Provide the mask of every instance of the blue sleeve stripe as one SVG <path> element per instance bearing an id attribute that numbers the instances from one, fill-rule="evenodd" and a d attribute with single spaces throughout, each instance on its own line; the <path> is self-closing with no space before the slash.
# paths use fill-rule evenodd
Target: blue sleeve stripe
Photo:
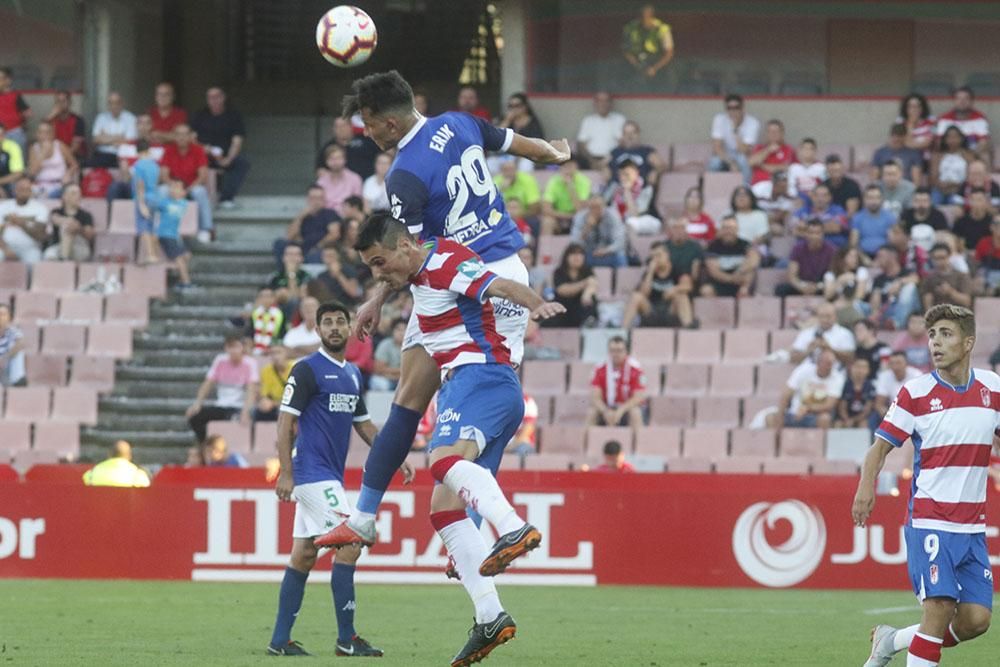
<path id="1" fill-rule="evenodd" d="M 898 440 L 892 436 L 884 430 L 880 428 L 876 430 L 875 435 L 883 439 L 888 442 L 895 447 L 900 447 L 903 443 Z"/>

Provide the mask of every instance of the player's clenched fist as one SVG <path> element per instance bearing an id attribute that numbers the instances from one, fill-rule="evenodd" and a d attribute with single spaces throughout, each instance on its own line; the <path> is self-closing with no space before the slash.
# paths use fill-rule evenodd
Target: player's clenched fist
<path id="1" fill-rule="evenodd" d="M 545 320 L 566 312 L 565 308 L 562 304 L 554 302 L 546 302 L 533 310 L 531 314 L 532 319 L 539 321 Z"/>

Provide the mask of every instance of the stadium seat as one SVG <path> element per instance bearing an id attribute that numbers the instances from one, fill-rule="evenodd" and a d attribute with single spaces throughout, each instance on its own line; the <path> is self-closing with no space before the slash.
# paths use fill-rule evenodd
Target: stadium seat
<path id="1" fill-rule="evenodd" d="M 644 372 L 647 386 L 647 394 L 651 396 L 662 394 L 663 374 L 663 365 L 653 362 L 645 363 L 641 360 L 638 360 Z"/>
<path id="2" fill-rule="evenodd" d="M 80 204 L 80 208 L 90 213 L 93 218 L 94 228 L 95 232 L 102 232 L 106 230 L 109 224 L 109 208 L 107 200 L 100 198 L 82 198 Z"/>
<path id="3" fill-rule="evenodd" d="M 596 365 L 594 363 L 585 361 L 574 361 L 569 363 L 569 379 L 568 392 L 571 394 L 590 394 L 591 382 Z"/>
<path id="4" fill-rule="evenodd" d="M 602 453 L 605 443 L 609 441 L 618 441 L 622 447 L 622 451 L 629 455 L 634 449 L 634 436 L 633 431 L 630 427 L 612 426 L 592 426 L 587 429 L 585 450 L 591 455 L 595 456 Z"/>
<path id="5" fill-rule="evenodd" d="M 206 430 L 207 436 L 218 435 L 222 436 L 225 440 L 228 446 L 228 451 L 233 452 L 243 453 L 251 451 L 251 433 L 250 426 L 242 424 L 237 421 L 214 420 L 207 423 Z"/>
<path id="6" fill-rule="evenodd" d="M 721 474 L 761 474 L 764 461 L 764 457 L 750 456 L 732 456 L 715 461 L 715 472 Z"/>
<path id="7" fill-rule="evenodd" d="M 11 261 L 2 261 L 0 264 L 0 287 L 4 288 L 19 289 L 28 289 L 28 270 L 27 265 L 21 262 Z"/>
<path id="8" fill-rule="evenodd" d="M 73 387 L 56 387 L 53 392 L 51 421 L 77 424 L 96 425 L 98 413 L 98 401 L 96 391 L 86 387 L 77 386 Z"/>
<path id="9" fill-rule="evenodd" d="M 76 289 L 76 264 L 72 262 L 48 261 L 41 261 L 34 264 L 32 268 L 31 292 L 45 292 L 54 293 L 71 292 Z"/>
<path id="10" fill-rule="evenodd" d="M 80 448 L 80 432 L 79 423 L 44 421 L 34 423 L 34 451 L 53 451 L 61 458 L 74 460 L 79 456 Z"/>
<path id="11" fill-rule="evenodd" d="M 58 297 L 52 293 L 38 293 L 27 291 L 17 291 L 14 296 L 15 309 L 14 314 L 18 323 L 27 322 L 46 322 L 55 320 L 57 312 Z"/>
<path id="12" fill-rule="evenodd" d="M 748 70 L 737 72 L 734 77 L 733 81 L 727 88 L 727 93 L 734 93 L 746 96 L 761 95 L 770 95 L 772 91 L 771 78 L 771 71 L 764 69 L 757 70 Z"/>
<path id="13" fill-rule="evenodd" d="M 548 394 L 534 394 L 528 393 L 537 405 L 538 413 L 536 425 L 546 425 L 552 422 L 552 408 L 554 400 L 554 395 Z"/>
<path id="14" fill-rule="evenodd" d="M 650 416 L 649 421 L 651 425 L 684 427 L 694 425 L 694 399 L 690 398 L 671 396 L 651 396 L 649 400 L 650 406 Z"/>
<path id="15" fill-rule="evenodd" d="M 709 395 L 719 397 L 733 397 L 738 398 L 752 395 L 754 391 L 755 366 L 747 364 L 740 364 L 732 365 L 725 363 L 716 363 L 712 367 Z"/>
<path id="16" fill-rule="evenodd" d="M 849 461 L 853 463 L 860 463 L 866 454 L 872 443 L 873 437 L 867 428 L 837 428 L 827 430 L 825 456 L 827 460 L 836 461 Z"/>
<path id="17" fill-rule="evenodd" d="M 582 426 L 559 424 L 553 424 L 540 430 L 540 436 L 539 451 L 546 454 L 563 453 L 579 457 L 583 455 L 586 436 L 586 427 Z"/>
<path id="18" fill-rule="evenodd" d="M 853 161 L 851 165 L 850 171 L 853 172 L 867 171 L 871 164 L 875 151 L 883 144 L 879 143 L 856 143 L 853 147 Z"/>
<path id="19" fill-rule="evenodd" d="M 711 155 L 711 144 L 707 142 L 699 142 L 697 143 L 673 143 L 672 148 L 672 170 L 676 172 L 692 172 L 699 173 L 704 172 Z"/>
<path id="20" fill-rule="evenodd" d="M 59 298 L 59 319 L 67 323 L 88 324 L 101 321 L 104 309 L 104 298 L 101 294 L 77 292 L 76 293 L 64 294 Z"/>
<path id="21" fill-rule="evenodd" d="M 976 319 L 977 328 L 983 330 L 991 330 L 995 331 L 1000 329 L 1000 298 L 995 298 L 981 297 L 975 300 L 974 311 Z"/>
<path id="22" fill-rule="evenodd" d="M 109 224 L 106 231 L 118 234 L 136 236 L 136 221 L 135 204 L 134 200 L 116 199 L 111 202 L 109 218 Z"/>
<path id="23" fill-rule="evenodd" d="M 254 452 L 261 452 L 276 456 L 277 450 L 277 421 L 256 421 L 253 426 L 253 436 L 252 443 Z"/>
<path id="24" fill-rule="evenodd" d="M 668 459 L 666 468 L 668 473 L 708 474 L 712 472 L 712 461 L 705 459 L 681 458 Z"/>
<path id="25" fill-rule="evenodd" d="M 630 239 L 630 243 L 642 262 L 646 262 L 650 254 L 652 245 L 663 240 L 663 237 L 655 236 L 637 236 Z"/>
<path id="26" fill-rule="evenodd" d="M 526 455 L 523 459 L 523 470 L 550 471 L 565 471 L 570 469 L 574 463 L 581 457 L 565 453 L 542 453 Z"/>
<path id="27" fill-rule="evenodd" d="M 766 363 L 758 366 L 757 371 L 757 385 L 756 394 L 767 396 L 779 396 L 783 393 L 787 386 L 787 381 L 796 365 L 789 363 Z"/>
<path id="28" fill-rule="evenodd" d="M 774 297 L 776 287 L 787 280 L 787 270 L 782 268 L 759 268 L 756 273 L 754 292 L 759 297 Z"/>
<path id="29" fill-rule="evenodd" d="M 276 459 L 276 453 L 252 451 L 243 454 L 243 455 L 249 466 L 256 468 L 265 467 L 270 459 Z"/>
<path id="30" fill-rule="evenodd" d="M 126 292 L 143 295 L 155 298 L 163 298 L 166 293 L 166 277 L 167 273 L 165 265 L 152 265 L 146 266 L 124 265 L 124 287 Z"/>
<path id="31" fill-rule="evenodd" d="M 95 237 L 93 259 L 98 262 L 130 263 L 135 260 L 136 237 L 134 235 L 112 232 L 98 232 Z"/>
<path id="32" fill-rule="evenodd" d="M 45 465 L 56 464 L 60 462 L 60 454 L 55 451 L 31 449 L 15 451 L 13 466 L 23 473 L 35 465 Z"/>
<path id="33" fill-rule="evenodd" d="M 695 426 L 702 427 L 738 428 L 740 424 L 740 397 L 731 397 L 708 396 L 697 398 L 695 402 Z"/>
<path id="34" fill-rule="evenodd" d="M 198 220 L 197 216 L 198 212 L 197 206 L 191 205 L 186 207 L 180 223 L 179 230 L 180 235 L 184 237 L 191 237 L 196 235 L 198 231 Z"/>
<path id="35" fill-rule="evenodd" d="M 802 458 L 793 458 L 787 459 L 778 458 L 774 459 L 763 459 L 763 474 L 808 475 L 810 470 L 810 460 Z"/>
<path id="36" fill-rule="evenodd" d="M 776 449 L 776 431 L 772 429 L 749 430 L 745 429 L 737 429 L 732 431 L 732 456 L 747 456 L 774 457 Z"/>
<path id="37" fill-rule="evenodd" d="M 42 353 L 53 354 L 72 355 L 84 352 L 87 327 L 83 325 L 55 323 L 44 326 L 42 337 Z"/>
<path id="38" fill-rule="evenodd" d="M 662 393 L 665 396 L 681 396 L 692 397 L 704 395 L 708 392 L 710 364 L 702 363 L 679 363 L 668 364 L 665 370 L 665 381 Z"/>
<path id="39" fill-rule="evenodd" d="M 127 324 L 134 327 L 144 327 L 148 325 L 149 317 L 149 300 L 147 296 L 125 293 L 108 295 L 105 299 L 105 322 Z"/>
<path id="40" fill-rule="evenodd" d="M 632 464 L 634 471 L 640 473 L 661 473 L 665 471 L 666 463 L 665 457 L 659 456 L 652 456 L 634 455 L 627 457 L 627 461 Z"/>
<path id="41" fill-rule="evenodd" d="M 640 360 L 644 365 L 649 362 L 657 362 L 664 363 L 673 361 L 675 352 L 675 339 L 676 331 L 672 328 L 634 328 L 631 332 L 631 344 L 630 349 L 631 355 Z"/>
<path id="42" fill-rule="evenodd" d="M 668 219 L 683 211 L 685 193 L 691 188 L 699 186 L 699 174 L 687 172 L 665 172 L 660 178 L 655 203 L 655 207 L 661 218 Z"/>
<path id="43" fill-rule="evenodd" d="M 815 475 L 836 475 L 853 476 L 858 474 L 858 464 L 852 461 L 840 460 L 817 460 L 812 462 L 812 473 Z"/>
<path id="44" fill-rule="evenodd" d="M 31 444 L 31 437 L 30 422 L 16 422 L 4 420 L 0 422 L 0 443 L 2 443 L 5 451 L 16 453 L 20 451 L 29 449 Z"/>
<path id="45" fill-rule="evenodd" d="M 40 347 L 40 329 L 38 325 L 33 323 L 24 323 L 18 322 L 17 325 L 22 334 L 22 340 L 24 344 L 24 352 L 29 353 L 39 352 Z"/>
<path id="46" fill-rule="evenodd" d="M 833 154 L 840 156 L 846 168 L 849 168 L 853 163 L 853 150 L 851 144 L 843 142 L 823 142 L 817 148 L 817 156 L 820 161 L 825 161 L 826 157 Z"/>
<path id="47" fill-rule="evenodd" d="M 722 361 L 726 364 L 731 366 L 737 364 L 757 364 L 763 362 L 768 352 L 768 331 L 761 329 L 741 329 L 723 331 L 723 352 Z"/>
<path id="48" fill-rule="evenodd" d="M 6 389 L 6 406 L 4 414 L 4 421 L 23 422 L 34 422 L 48 419 L 50 412 L 51 395 L 52 391 L 49 387 L 11 387 Z"/>
<path id="49" fill-rule="evenodd" d="M 576 328 L 549 328 L 543 327 L 539 329 L 541 337 L 542 346 L 552 348 L 559 350 L 562 358 L 574 360 L 579 359 L 581 347 L 580 330 Z"/>
<path id="50" fill-rule="evenodd" d="M 736 299 L 732 297 L 715 297 L 707 298 L 702 297 L 693 299 L 694 317 L 700 321 L 700 326 L 704 329 L 728 329 L 736 326 Z"/>
<path id="51" fill-rule="evenodd" d="M 677 427 L 651 426 L 644 426 L 636 430 L 635 437 L 635 454 L 640 455 L 660 455 L 670 460 L 681 456 L 681 429 Z"/>
<path id="52" fill-rule="evenodd" d="M 751 424 L 759 412 L 766 409 L 777 409 L 779 401 L 779 397 L 775 395 L 754 395 L 743 398 L 743 427 L 748 428 Z"/>
<path id="53" fill-rule="evenodd" d="M 78 265 L 78 284 L 81 289 L 86 285 L 97 280 L 103 282 L 110 279 L 113 276 L 121 284 L 122 265 L 115 263 L 95 262 L 82 263 Z"/>
<path id="54" fill-rule="evenodd" d="M 814 428 L 784 428 L 778 432 L 778 457 L 787 457 L 823 458 L 826 438 L 824 429 Z"/>
<path id="55" fill-rule="evenodd" d="M 615 278 L 615 297 L 621 299 L 628 299 L 637 288 L 642 279 L 645 269 L 644 267 L 637 267 L 625 266 L 616 269 Z"/>
<path id="56" fill-rule="evenodd" d="M 715 461 L 724 459 L 728 456 L 729 442 L 729 430 L 722 428 L 685 428 L 683 432 L 683 457 L 691 459 L 705 459 Z"/>
<path id="57" fill-rule="evenodd" d="M 132 330 L 130 326 L 111 323 L 92 324 L 89 328 L 89 334 L 87 352 L 92 355 L 109 356 L 121 359 L 129 359 L 132 355 Z"/>
<path id="58" fill-rule="evenodd" d="M 538 242 L 537 257 L 537 261 L 538 265 L 551 265 L 556 267 L 560 264 L 562 256 L 566 248 L 573 240 L 567 235 L 541 235 Z"/>
<path id="59" fill-rule="evenodd" d="M 115 373 L 115 360 L 107 357 L 98 357 L 82 354 L 72 356 L 72 366 L 70 386 L 79 386 L 90 387 L 102 393 L 111 391 L 114 385 Z"/>
<path id="60" fill-rule="evenodd" d="M 26 379 L 29 386 L 61 386 L 66 384 L 67 378 L 67 357 L 63 355 L 51 355 L 29 354 L 25 356 Z"/>
<path id="61" fill-rule="evenodd" d="M 743 178 L 741 173 L 737 172 L 705 172 L 703 175 L 702 193 L 705 201 L 717 199 L 731 200 L 733 191 L 743 183 Z"/>
<path id="62" fill-rule="evenodd" d="M 791 253 L 798 241 L 796 237 L 788 235 L 774 237 L 770 240 L 769 247 L 771 255 L 780 260 L 787 260 L 791 257 Z"/>
<path id="63" fill-rule="evenodd" d="M 601 302 L 612 300 L 614 292 L 613 288 L 614 272 L 614 268 L 598 266 L 593 268 L 593 271 L 598 283 L 598 289 L 597 296 Z"/>
<path id="64" fill-rule="evenodd" d="M 590 403 L 589 394 L 568 394 L 556 395 L 554 398 L 553 417 L 552 424 L 563 424 L 582 423 L 586 419 Z"/>
<path id="65" fill-rule="evenodd" d="M 798 329 L 772 329 L 770 332 L 770 352 L 774 352 L 778 350 L 790 350 L 799 333 Z"/>
<path id="66" fill-rule="evenodd" d="M 627 339 L 627 331 L 621 329 L 604 328 L 600 329 L 583 329 L 581 333 L 582 335 L 582 350 L 580 356 L 581 360 L 593 363 L 602 363 L 608 358 L 608 343 L 611 338 L 617 336 Z"/>

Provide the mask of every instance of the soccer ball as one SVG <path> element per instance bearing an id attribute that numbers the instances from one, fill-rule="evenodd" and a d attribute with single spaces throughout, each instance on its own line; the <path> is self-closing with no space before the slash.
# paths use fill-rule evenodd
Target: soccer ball
<path id="1" fill-rule="evenodd" d="M 316 28 L 316 41 L 319 51 L 326 60 L 335 66 L 344 68 L 357 66 L 368 60 L 377 44 L 377 32 L 375 24 L 367 13 L 355 6 L 342 5 L 333 8 L 321 17 Z"/>

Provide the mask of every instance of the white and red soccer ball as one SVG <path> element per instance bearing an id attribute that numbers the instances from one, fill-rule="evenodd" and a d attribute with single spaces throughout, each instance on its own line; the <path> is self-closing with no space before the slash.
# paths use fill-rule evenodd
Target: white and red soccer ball
<path id="1" fill-rule="evenodd" d="M 377 32 L 375 24 L 367 13 L 355 6 L 342 5 L 335 7 L 322 16 L 317 25 L 316 32 L 317 47 L 324 58 L 333 65 L 344 68 L 357 66 L 367 61 L 376 47 L 377 41 Z"/>

